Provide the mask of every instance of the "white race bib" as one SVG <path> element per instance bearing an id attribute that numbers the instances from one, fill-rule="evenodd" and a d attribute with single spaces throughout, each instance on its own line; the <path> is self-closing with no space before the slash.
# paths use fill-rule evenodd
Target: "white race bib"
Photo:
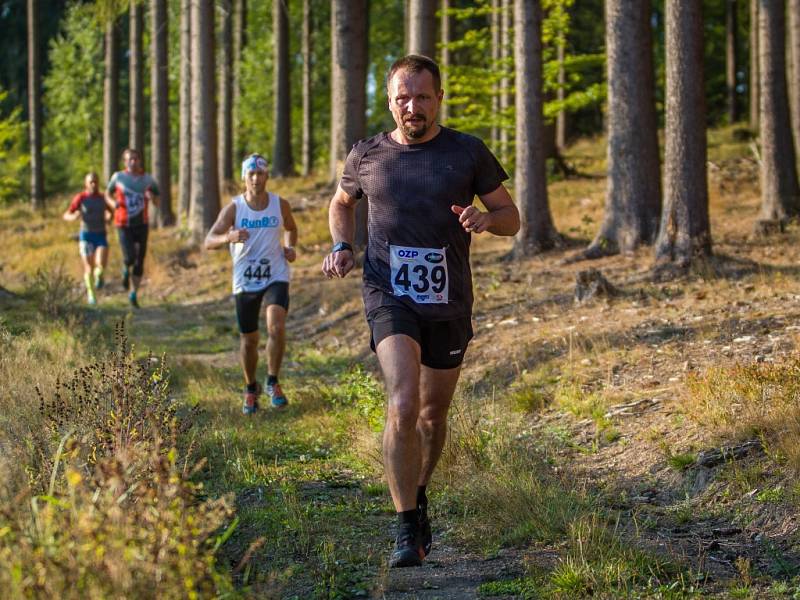
<path id="1" fill-rule="evenodd" d="M 389 250 L 392 288 L 394 296 L 408 296 L 417 303 L 448 303 L 448 275 L 445 249 L 420 248 L 390 245 Z"/>
<path id="2" fill-rule="evenodd" d="M 134 216 L 139 214 L 143 210 L 145 201 L 143 194 L 126 190 L 125 195 L 127 212 L 129 216 Z"/>
<path id="3" fill-rule="evenodd" d="M 242 272 L 243 288 L 246 291 L 259 291 L 268 285 L 271 275 L 271 267 L 269 259 L 263 257 L 259 259 L 251 259 L 243 263 L 244 269 Z"/>

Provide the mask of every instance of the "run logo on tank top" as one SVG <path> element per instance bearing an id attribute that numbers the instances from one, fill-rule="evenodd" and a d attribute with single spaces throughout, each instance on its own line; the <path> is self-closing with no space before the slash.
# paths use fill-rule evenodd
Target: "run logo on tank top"
<path id="1" fill-rule="evenodd" d="M 290 270 L 284 255 L 281 240 L 283 224 L 279 197 L 272 193 L 268 193 L 269 201 L 267 207 L 261 211 L 250 208 L 242 194 L 233 199 L 236 209 L 234 222 L 235 228 L 248 230 L 249 238 L 241 243 L 230 244 L 230 250 L 233 260 L 233 293 L 261 291 L 275 281 L 289 282 Z"/>

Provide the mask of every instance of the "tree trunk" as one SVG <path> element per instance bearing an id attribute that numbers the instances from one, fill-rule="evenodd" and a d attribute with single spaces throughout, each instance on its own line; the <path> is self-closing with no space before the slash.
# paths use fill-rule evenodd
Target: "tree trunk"
<path id="1" fill-rule="evenodd" d="M 500 55 L 503 65 L 503 74 L 500 85 L 500 159 L 502 163 L 507 164 L 509 157 L 509 128 L 506 123 L 507 118 L 511 103 L 509 80 L 506 65 L 508 61 L 511 49 L 511 20 L 512 0 L 501 0 L 501 18 Z M 536 0 L 538 5 L 540 0 Z"/>
<path id="2" fill-rule="evenodd" d="M 368 6 L 366 0 L 333 0 L 331 15 L 332 54 L 331 119 L 331 133 L 330 170 L 332 180 L 338 179 L 339 165 L 356 142 L 365 136 L 366 126 L 366 91 L 367 51 L 367 12 Z M 366 224 L 367 202 L 361 200 L 356 209 L 356 237 L 355 242 L 360 248 L 366 244 Z"/>
<path id="3" fill-rule="evenodd" d="M 558 86 L 556 94 L 556 98 L 559 104 L 563 104 L 565 97 L 565 85 L 566 83 L 564 63 L 565 59 L 565 48 L 566 40 L 564 40 L 557 46 L 558 73 L 557 80 Z M 562 109 L 558 113 L 556 117 L 555 130 L 555 149 L 557 154 L 561 155 L 566 147 L 566 111 Z M 631 8 L 635 9 L 639 6 L 635 5 Z"/>
<path id="4" fill-rule="evenodd" d="M 180 72 L 179 95 L 179 143 L 178 160 L 179 164 L 178 173 L 178 210 L 181 223 L 186 223 L 190 213 L 191 199 L 191 141 L 192 137 L 191 122 L 192 103 L 191 98 L 191 0 L 181 0 L 180 29 Z"/>
<path id="5" fill-rule="evenodd" d="M 410 0 L 408 7 L 409 12 L 408 17 L 409 30 L 408 41 L 408 53 L 423 55 L 435 59 L 436 23 L 436 0 Z"/>
<path id="6" fill-rule="evenodd" d="M 491 49 L 492 68 L 496 73 L 499 68 L 500 54 L 500 0 L 492 0 L 490 17 Z M 494 89 L 491 100 L 493 120 L 490 133 L 491 148 L 496 151 L 499 144 L 499 129 L 497 117 L 500 111 L 500 101 L 499 90 Z"/>
<path id="7" fill-rule="evenodd" d="M 232 36 L 233 22 L 232 5 L 231 0 L 220 0 L 219 5 L 221 12 L 221 41 L 219 73 L 219 124 L 218 150 L 219 178 L 221 183 L 231 180 L 233 172 L 232 167 L 232 113 L 233 91 L 233 41 Z"/>
<path id="8" fill-rule="evenodd" d="M 440 25 L 441 31 L 441 40 L 442 46 L 439 66 L 442 83 L 442 87 L 445 91 L 445 95 L 439 113 L 439 124 L 446 124 L 449 116 L 449 101 L 447 97 L 447 84 L 450 66 L 450 51 L 448 45 L 450 42 L 450 17 L 449 12 L 450 4 L 449 0 L 442 0 L 441 5 L 441 21 Z"/>
<path id="9" fill-rule="evenodd" d="M 756 132 L 759 127 L 759 102 L 760 96 L 759 83 L 760 79 L 759 74 L 759 4 L 760 0 L 750 0 L 750 32 L 749 37 L 750 41 L 749 56 L 750 69 L 749 80 L 750 86 L 749 90 L 750 102 L 749 110 L 750 114 L 749 119 L 751 128 Z"/>
<path id="10" fill-rule="evenodd" d="M 303 61 L 302 84 L 302 102 L 303 118 L 302 141 L 302 176 L 308 176 L 313 168 L 313 132 L 312 87 L 312 45 L 311 32 L 312 28 L 311 17 L 311 0 L 303 0 L 303 16 L 301 49 Z"/>
<path id="11" fill-rule="evenodd" d="M 514 4 L 514 21 L 515 39 L 514 48 L 516 91 L 516 138 L 519 142 L 516 146 L 515 194 L 521 217 L 521 228 L 514 241 L 514 256 L 519 257 L 530 256 L 559 245 L 561 240 L 553 224 L 548 201 L 544 141 L 542 38 L 542 12 L 540 0 L 517 0 Z"/>
<path id="12" fill-rule="evenodd" d="M 170 143 L 169 88 L 168 73 L 168 21 L 167 0 L 151 0 L 150 6 L 151 28 L 151 117 L 152 171 L 159 186 L 160 193 L 157 214 L 157 221 L 160 226 L 172 226 L 176 220 L 172 207 L 171 190 Z"/>
<path id="13" fill-rule="evenodd" d="M 800 211 L 800 194 L 796 169 L 796 156 L 792 136 L 786 85 L 785 40 L 785 0 L 759 0 L 760 95 L 760 135 L 762 159 L 761 164 L 761 186 L 762 202 L 757 231 L 769 229 L 769 222 L 781 222 Z"/>
<path id="14" fill-rule="evenodd" d="M 640 244 L 652 244 L 658 231 L 658 221 L 661 207 L 660 168 L 654 88 L 654 76 L 651 16 L 651 1 L 643 0 L 631 4 L 626 0 L 606 0 L 606 33 L 608 96 L 608 133 L 607 152 L 608 176 L 604 219 L 598 234 L 586 252 L 587 257 L 593 258 L 609 254 L 634 251 Z"/>
<path id="15" fill-rule="evenodd" d="M 274 0 L 273 5 L 273 37 L 274 59 L 273 65 L 274 131 L 274 144 L 272 162 L 272 174 L 276 177 L 285 177 L 293 174 L 293 162 L 291 146 L 291 106 L 289 52 L 288 19 L 288 0 Z"/>
<path id="16" fill-rule="evenodd" d="M 411 0 L 403 0 L 404 9 L 403 12 L 403 17 L 404 19 L 403 26 L 404 35 L 403 48 L 407 50 L 410 46 L 410 4 Z"/>
<path id="17" fill-rule="evenodd" d="M 233 96 L 232 103 L 232 154 L 234 163 L 243 158 L 246 153 L 240 140 L 239 125 L 240 120 L 239 114 L 241 99 L 241 68 L 243 53 L 247 39 L 246 19 L 247 15 L 247 0 L 234 0 L 233 52 L 234 56 L 232 83 Z"/>
<path id="18" fill-rule="evenodd" d="M 128 146 L 137 149 L 144 157 L 144 145 L 145 141 L 144 126 L 143 66 L 143 11 L 140 0 L 131 0 L 130 4 L 129 55 L 129 75 L 130 79 L 129 98 L 129 139 Z"/>
<path id="19" fill-rule="evenodd" d="M 104 92 L 103 156 L 103 181 L 107 183 L 112 174 L 117 170 L 119 146 L 119 132 L 118 128 L 119 112 L 119 96 L 118 41 L 116 19 L 116 15 L 110 14 L 105 25 Z"/>
<path id="20" fill-rule="evenodd" d="M 669 263 L 680 268 L 688 267 L 694 257 L 711 254 L 711 238 L 708 206 L 706 126 L 703 69 L 703 20 L 700 2 L 666 2 L 666 98 L 664 203 L 659 234 L 656 246 L 656 260 L 662 264 Z"/>
<path id="21" fill-rule="evenodd" d="M 213 0 L 191 0 L 191 128 L 192 132 L 191 153 L 191 204 L 190 221 L 193 242 L 200 243 L 216 219 L 220 208 L 217 155 L 215 100 L 214 7 Z"/>
<path id="22" fill-rule="evenodd" d="M 789 78 L 792 126 L 794 134 L 794 144 L 796 153 L 800 153 L 800 0 L 789 0 L 788 4 L 789 8 L 790 45 L 791 51 L 791 74 Z"/>
<path id="23" fill-rule="evenodd" d="M 737 44 L 737 0 L 726 0 L 726 71 L 727 105 L 728 119 L 730 123 L 736 123 L 739 118 L 737 102 L 736 82 L 737 62 Z"/>
<path id="24" fill-rule="evenodd" d="M 28 25 L 27 29 L 28 45 L 28 94 L 29 128 L 30 166 L 31 173 L 30 180 L 30 195 L 32 208 L 39 210 L 44 208 L 44 193 L 42 151 L 42 126 L 41 83 L 39 37 L 39 0 L 27 0 L 27 15 Z"/>

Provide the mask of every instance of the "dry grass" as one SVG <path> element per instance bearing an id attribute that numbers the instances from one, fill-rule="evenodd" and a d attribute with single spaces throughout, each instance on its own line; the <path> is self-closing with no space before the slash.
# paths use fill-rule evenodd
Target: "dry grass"
<path id="1" fill-rule="evenodd" d="M 71 335 L 67 329 L 35 326 L 29 336 L 13 336 L 4 331 L 0 376 L 4 384 L 0 438 L 4 459 L 0 476 L 0 588 L 6 598 L 42 597 L 63 598 L 205 598 L 230 590 L 229 578 L 218 573 L 214 555 L 221 542 L 214 537 L 231 517 L 231 499 L 202 500 L 202 487 L 194 482 L 186 434 L 193 422 L 192 412 L 178 409 L 168 396 L 168 375 L 161 360 L 136 360 L 120 327 L 114 352 L 84 367 L 93 354 L 86 343 Z M 37 387 L 18 375 L 37 372 Z"/>
<path id="2" fill-rule="evenodd" d="M 684 404 L 687 413 L 704 425 L 724 438 L 745 439 L 759 437 L 784 460 L 796 474 L 800 473 L 800 357 L 795 356 L 783 364 L 754 364 L 740 365 L 724 368 L 712 368 L 703 375 L 689 379 L 689 392 Z"/>

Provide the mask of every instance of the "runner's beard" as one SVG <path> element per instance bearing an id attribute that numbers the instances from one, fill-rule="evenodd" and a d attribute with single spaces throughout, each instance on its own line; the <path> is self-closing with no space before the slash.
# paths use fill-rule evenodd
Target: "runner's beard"
<path id="1" fill-rule="evenodd" d="M 422 120 L 422 125 L 415 129 L 408 125 L 403 120 L 401 128 L 405 136 L 412 139 L 418 139 L 424 137 L 429 128 L 426 118 L 422 114 L 417 114 L 412 116 Z"/>

